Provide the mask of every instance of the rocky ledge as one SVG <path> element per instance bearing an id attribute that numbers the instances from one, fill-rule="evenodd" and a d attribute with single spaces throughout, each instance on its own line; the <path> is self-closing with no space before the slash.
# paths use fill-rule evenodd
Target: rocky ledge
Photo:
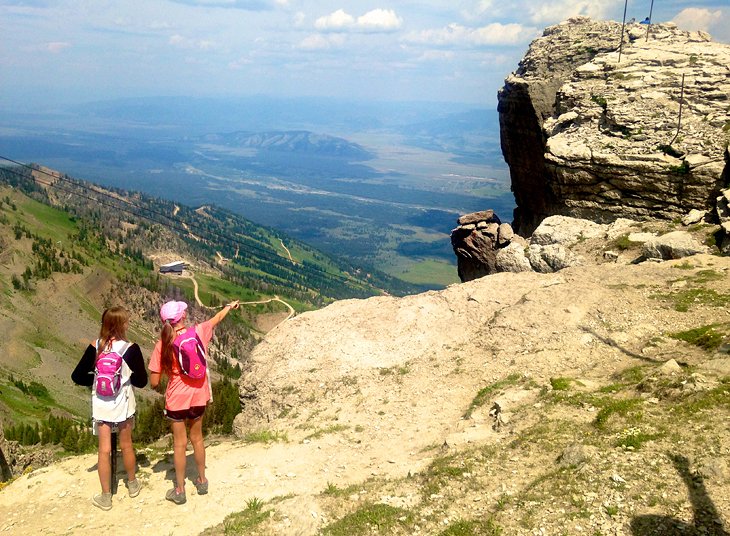
<path id="1" fill-rule="evenodd" d="M 671 24 L 651 25 L 627 24 L 620 48 L 621 23 L 575 18 L 546 29 L 542 37 L 534 40 L 516 72 L 509 76 L 499 94 L 499 106 L 502 149 L 509 167 L 517 205 L 513 225 L 520 234 L 528 237 L 545 217 L 559 214 L 606 223 L 621 217 L 642 220 L 650 218 L 677 219 L 694 209 L 714 212 L 720 190 L 728 185 L 728 140 L 730 136 L 730 46 L 714 42 L 703 32 L 683 32 Z"/>

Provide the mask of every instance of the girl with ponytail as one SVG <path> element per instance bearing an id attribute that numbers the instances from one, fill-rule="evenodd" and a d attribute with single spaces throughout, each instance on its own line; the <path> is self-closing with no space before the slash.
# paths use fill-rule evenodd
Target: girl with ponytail
<path id="1" fill-rule="evenodd" d="M 205 449 L 202 428 L 203 416 L 206 406 L 211 398 L 211 389 L 208 374 L 197 380 L 183 373 L 177 359 L 174 342 L 177 335 L 186 332 L 187 304 L 181 301 L 169 301 L 161 307 L 160 316 L 163 323 L 159 339 L 156 344 L 151 357 L 149 366 L 151 387 L 158 388 L 163 373 L 167 376 L 168 382 L 165 394 L 165 415 L 170 422 L 173 436 L 173 459 L 175 471 L 175 485 L 166 494 L 166 499 L 178 505 L 186 502 L 185 486 L 186 452 L 189 435 L 199 476 L 193 481 L 199 496 L 208 493 L 208 481 L 205 475 Z M 214 329 L 227 315 L 231 310 L 239 308 L 239 302 L 235 299 L 210 319 L 194 326 L 195 332 L 206 354 L 208 345 L 212 338 Z"/>

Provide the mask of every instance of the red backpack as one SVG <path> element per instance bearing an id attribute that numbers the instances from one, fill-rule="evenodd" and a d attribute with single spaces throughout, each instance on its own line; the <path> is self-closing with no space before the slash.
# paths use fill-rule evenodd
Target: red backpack
<path id="1" fill-rule="evenodd" d="M 177 335 L 173 342 L 177 361 L 182 374 L 193 379 L 203 379 L 206 375 L 207 366 L 205 350 L 194 326 L 186 329 Z"/>

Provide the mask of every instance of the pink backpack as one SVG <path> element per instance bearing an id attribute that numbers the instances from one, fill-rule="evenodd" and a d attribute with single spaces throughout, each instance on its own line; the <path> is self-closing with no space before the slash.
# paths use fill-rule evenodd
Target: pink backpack
<path id="1" fill-rule="evenodd" d="M 201 379 L 206 376 L 207 366 L 205 352 L 202 342 L 198 336 L 194 326 L 188 328 L 182 332 L 174 339 L 173 344 L 176 353 L 178 364 L 183 375 L 187 376 L 193 379 Z"/>
<path id="2" fill-rule="evenodd" d="M 109 398 L 114 397 L 119 393 L 121 386 L 121 372 L 123 359 L 123 355 L 129 347 L 129 343 L 126 343 L 123 347 L 120 354 L 113 350 L 112 351 L 111 346 L 98 354 L 95 365 L 95 381 L 94 379 L 95 392 L 97 396 Z"/>

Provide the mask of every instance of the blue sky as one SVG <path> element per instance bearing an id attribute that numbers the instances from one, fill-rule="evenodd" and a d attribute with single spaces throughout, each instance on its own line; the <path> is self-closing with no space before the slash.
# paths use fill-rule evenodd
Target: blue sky
<path id="1" fill-rule="evenodd" d="M 621 21 L 625 0 L 405 0 L 401 1 L 361 0 L 0 0 L 0 107 L 32 107 L 125 97 L 169 95 L 204 96 L 314 96 L 348 99 L 448 101 L 493 106 L 505 76 L 516 68 L 530 41 L 549 25 L 578 14 Z M 653 22 L 675 21 L 683 28 L 708 30 L 717 41 L 730 42 L 730 7 L 727 0 L 687 1 L 655 0 Z M 650 0 L 628 1 L 628 18 L 642 19 L 649 14 Z"/>

